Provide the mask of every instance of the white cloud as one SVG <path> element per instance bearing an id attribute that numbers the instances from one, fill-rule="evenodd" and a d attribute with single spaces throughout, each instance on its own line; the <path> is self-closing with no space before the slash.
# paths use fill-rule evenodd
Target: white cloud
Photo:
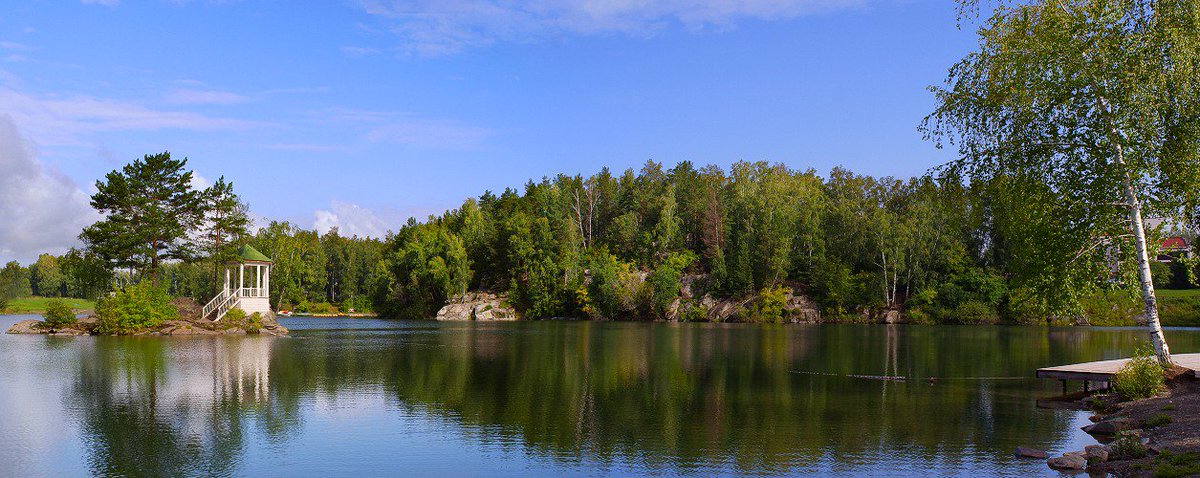
<path id="1" fill-rule="evenodd" d="M 227 105 L 241 103 L 249 100 L 246 96 L 224 91 L 188 89 L 183 88 L 170 91 L 165 95 L 164 99 L 168 104 L 185 105 L 202 105 L 206 104 L 213 105 Z"/>
<path id="2" fill-rule="evenodd" d="M 388 230 L 387 223 L 374 212 L 359 205 L 341 201 L 333 200 L 330 205 L 330 210 L 315 210 L 313 228 L 323 234 L 336 226 L 342 236 L 352 236 L 384 238 Z"/>
<path id="3" fill-rule="evenodd" d="M 537 0 L 526 2 L 502 0 L 359 0 L 367 13 L 389 20 L 388 27 L 404 40 L 403 48 L 410 52 L 430 56 L 453 53 L 466 48 L 502 41 L 526 42 L 561 35 L 583 35 L 613 33 L 640 36 L 651 35 L 669 25 L 680 25 L 693 30 L 710 28 L 727 29 L 744 20 L 784 20 L 808 14 L 864 5 L 869 0 L 681 0 L 665 1 L 643 0 Z"/>
<path id="4" fill-rule="evenodd" d="M 100 218 L 90 206 L 88 196 L 73 182 L 57 172 L 47 170 L 35 157 L 28 144 L 18 131 L 12 117 L 0 115 L 0 261 L 17 260 L 27 264 L 44 252 L 60 254 L 72 246 L 80 244 L 77 237 L 83 228 Z"/>
<path id="5" fill-rule="evenodd" d="M 193 189 L 198 190 L 202 190 L 206 189 L 212 185 L 212 182 L 208 180 L 208 179 L 193 171 L 191 180 L 190 185 Z"/>
<path id="6" fill-rule="evenodd" d="M 118 100 L 78 95 L 74 96 L 42 96 L 25 93 L 10 88 L 0 87 L 0 110 L 11 116 L 31 139 L 39 145 L 73 145 L 85 143 L 84 137 L 90 134 L 119 131 L 138 131 L 172 129 L 202 131 L 227 130 L 239 130 L 267 125 L 260 122 L 216 117 L 190 112 L 160 110 L 134 103 Z"/>

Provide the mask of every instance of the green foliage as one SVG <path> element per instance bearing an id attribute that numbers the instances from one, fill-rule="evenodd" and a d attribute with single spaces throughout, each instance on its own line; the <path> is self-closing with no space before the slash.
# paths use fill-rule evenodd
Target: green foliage
<path id="1" fill-rule="evenodd" d="M 384 307 L 386 311 L 403 318 L 427 318 L 433 315 L 451 296 L 465 292 L 471 276 L 467 255 L 461 239 L 438 225 L 411 225 L 393 237 L 389 246 L 391 250 L 384 258 L 388 274 Z"/>
<path id="2" fill-rule="evenodd" d="M 1164 451 L 1154 457 L 1153 463 L 1154 467 L 1153 476 L 1156 478 L 1179 478 L 1200 475 L 1200 452 L 1187 452 L 1177 453 L 1169 451 Z"/>
<path id="3" fill-rule="evenodd" d="M 250 333 L 256 333 L 260 332 L 263 326 L 262 322 L 263 318 L 260 312 L 255 312 L 249 316 L 245 325 L 245 330 Z"/>
<path id="4" fill-rule="evenodd" d="M 158 280 L 158 268 L 163 261 L 172 259 L 187 260 L 193 258 L 194 248 L 189 236 L 203 216 L 202 194 L 192 189 L 193 172 L 186 170 L 187 160 L 172 160 L 169 151 L 154 155 L 148 155 L 107 174 L 104 180 L 95 182 L 97 191 L 92 197 L 91 205 L 104 215 L 104 219 L 86 228 L 80 236 L 89 249 L 104 259 L 113 268 L 133 268 Z"/>
<path id="5" fill-rule="evenodd" d="M 947 313 L 946 322 L 952 323 L 973 325 L 992 324 L 998 320 L 998 314 L 995 308 L 981 301 L 975 300 L 969 300 L 959 304 L 951 311 Z"/>
<path id="6" fill-rule="evenodd" d="M 1131 431 L 1123 431 L 1109 444 L 1111 451 L 1110 459 L 1135 459 L 1145 457 L 1148 453 L 1148 449 L 1142 441 L 1140 435 Z"/>
<path id="7" fill-rule="evenodd" d="M 46 325 L 52 328 L 57 328 L 62 326 L 71 324 L 76 322 L 76 317 L 70 306 L 60 299 L 54 299 L 48 303 L 46 311 L 43 315 L 43 319 Z"/>
<path id="8" fill-rule="evenodd" d="M 240 328 L 248 333 L 252 334 L 261 332 L 262 326 L 262 316 L 258 311 L 248 315 L 242 309 L 235 307 L 226 312 L 225 316 L 222 318 L 222 322 L 228 327 Z"/>
<path id="9" fill-rule="evenodd" d="M 1101 326 L 1110 326 L 1131 325 L 1135 316 L 1143 313 L 1143 305 L 1137 297 L 1129 290 L 1099 290 L 1083 297 L 1080 301 L 1082 312 L 1090 324 Z"/>
<path id="10" fill-rule="evenodd" d="M 931 140 L 956 146 L 961 158 L 941 169 L 945 177 L 962 178 L 994 189 L 996 220 L 991 223 L 1011 239 L 996 249 L 1009 257 L 1008 272 L 1015 285 L 1037 291 L 1054 312 L 1075 312 L 1079 299 L 1109 280 L 1129 286 L 1138 283 L 1151 306 L 1153 285 L 1136 266 L 1147 253 L 1143 214 L 1182 218 L 1180 213 L 1200 206 L 1200 64 L 1196 38 L 1200 38 L 1200 22 L 1195 21 L 1195 2 L 1119 0 L 1101 3 L 1041 1 L 1026 2 L 1000 1 L 979 29 L 979 46 L 951 68 L 945 86 L 933 88 L 939 105 L 920 127 Z M 1151 308 L 1149 322 L 1159 353 L 1165 353 L 1155 309 Z M 980 7 L 977 0 L 962 0 L 963 6 Z"/>
<path id="11" fill-rule="evenodd" d="M 33 295 L 48 297 L 62 297 L 66 295 L 66 282 L 59 265 L 58 258 L 50 254 L 41 254 L 29 268 L 30 272 L 30 282 Z"/>
<path id="12" fill-rule="evenodd" d="M 10 299 L 20 297 L 28 296 L 32 294 L 29 270 L 23 267 L 16 261 L 9 261 L 0 271 L 0 297 Z"/>
<path id="13" fill-rule="evenodd" d="M 792 292 L 790 288 L 785 287 L 781 285 L 763 288 L 759 291 L 756 299 L 747 316 L 748 321 L 760 323 L 783 323 L 786 314 L 785 308 L 788 296 Z"/>
<path id="14" fill-rule="evenodd" d="M 89 299 L 97 299 L 111 289 L 114 276 L 103 259 L 91 252 L 73 248 L 59 259 L 59 265 L 64 277 L 66 296 L 71 297 Z"/>
<path id="15" fill-rule="evenodd" d="M 1145 425 L 1146 428 L 1154 428 L 1166 425 L 1171 423 L 1172 419 L 1168 414 L 1159 413 L 1151 416 L 1146 420 Z"/>
<path id="16" fill-rule="evenodd" d="M 221 265 L 235 260 L 238 247 L 248 239 L 250 223 L 248 207 L 233 190 L 233 182 L 227 182 L 222 175 L 211 186 L 200 193 L 199 198 L 202 215 L 199 224 L 197 247 L 205 254 L 210 265 L 211 279 L 209 293 L 216 292 L 222 279 L 219 277 Z"/>
<path id="17" fill-rule="evenodd" d="M 586 290 L 584 306 L 584 312 L 592 317 L 613 319 L 634 317 L 637 313 L 637 295 L 641 280 L 636 270 L 628 263 L 619 260 L 604 249 L 590 255 L 588 266 L 591 275 Z"/>
<path id="18" fill-rule="evenodd" d="M 1153 396 L 1161 392 L 1164 388 L 1164 370 L 1155 357 L 1153 350 L 1146 346 L 1138 348 L 1132 358 L 1119 370 L 1114 374 L 1111 381 L 1114 390 L 1125 400 L 1135 400 Z"/>
<path id="19" fill-rule="evenodd" d="M 1159 302 L 1159 309 L 1164 325 L 1177 326 L 1200 326 L 1200 290 L 1177 291 L 1181 294 L 1166 294 L 1175 291 L 1163 290 Z M 1184 292 L 1191 292 L 1185 295 Z"/>
<path id="20" fill-rule="evenodd" d="M 1156 261 L 1151 261 L 1150 263 L 1153 282 L 1155 288 L 1167 288 L 1174 282 L 1172 269 L 1169 265 Z"/>
<path id="21" fill-rule="evenodd" d="M 222 320 L 231 323 L 240 323 L 245 319 L 247 315 L 244 310 L 238 307 L 233 307 L 227 311 Z"/>
<path id="22" fill-rule="evenodd" d="M 678 299 L 681 288 L 681 280 L 683 271 L 692 265 L 696 260 L 696 256 L 689 251 L 670 253 L 648 277 L 647 281 L 649 286 L 649 306 L 651 315 L 656 318 L 664 318 L 667 314 L 669 306 Z"/>
<path id="23" fill-rule="evenodd" d="M 171 303 L 171 298 L 163 287 L 156 286 L 148 282 L 143 282 L 113 292 L 110 296 L 99 300 L 97 312 L 99 319 L 96 330 L 104 334 L 124 334 L 159 325 L 164 321 L 178 318 L 178 312 Z"/>

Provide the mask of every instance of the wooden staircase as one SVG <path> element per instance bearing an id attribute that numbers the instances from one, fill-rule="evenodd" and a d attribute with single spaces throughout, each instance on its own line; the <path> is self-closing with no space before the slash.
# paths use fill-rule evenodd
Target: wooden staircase
<path id="1" fill-rule="evenodd" d="M 238 288 L 230 288 L 226 287 L 203 307 L 201 318 L 208 318 L 211 314 L 214 322 L 220 320 L 227 314 L 229 310 L 239 305 L 242 294 L 242 289 Z"/>

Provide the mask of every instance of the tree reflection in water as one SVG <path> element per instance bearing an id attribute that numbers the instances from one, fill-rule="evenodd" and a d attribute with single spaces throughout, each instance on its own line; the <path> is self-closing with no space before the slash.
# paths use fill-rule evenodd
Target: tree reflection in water
<path id="1" fill-rule="evenodd" d="M 285 449 L 302 429 L 315 397 L 332 402 L 372 394 L 387 397 L 385 413 L 419 413 L 438 418 L 449 433 L 480 445 L 514 443 L 537 459 L 573 463 L 631 463 L 644 471 L 699 472 L 716 469 L 776 473 L 874 470 L 907 464 L 913 470 L 960 470 L 1006 464 L 1015 445 L 1050 448 L 1074 435 L 1076 414 L 1035 409 L 1034 399 L 1056 389 L 1031 379 L 979 379 L 983 377 L 1031 376 L 1037 366 L 1111 357 L 1132 349 L 1141 336 L 1137 331 L 988 327 L 816 326 L 763 327 L 624 323 L 541 322 L 512 324 L 454 324 L 398 323 L 392 331 L 299 330 L 294 338 L 148 339 L 98 339 L 84 354 L 71 405 L 82 413 L 93 473 L 107 475 L 227 475 L 235 472 L 248 441 L 270 441 Z M 379 431 L 359 446 L 389 447 L 385 432 Z M 1197 346 L 1196 334 L 1172 337 L 1182 350 Z M 905 381 L 856 379 L 855 374 L 910 377 Z"/>

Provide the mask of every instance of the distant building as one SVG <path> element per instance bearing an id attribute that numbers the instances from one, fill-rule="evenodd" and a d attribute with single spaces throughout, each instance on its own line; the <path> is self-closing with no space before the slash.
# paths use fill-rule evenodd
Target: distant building
<path id="1" fill-rule="evenodd" d="M 1170 263 L 1181 258 L 1190 258 L 1191 251 L 1189 242 L 1183 237 L 1179 236 L 1172 236 L 1163 239 L 1160 243 L 1159 250 L 1156 260 L 1163 263 Z"/>

